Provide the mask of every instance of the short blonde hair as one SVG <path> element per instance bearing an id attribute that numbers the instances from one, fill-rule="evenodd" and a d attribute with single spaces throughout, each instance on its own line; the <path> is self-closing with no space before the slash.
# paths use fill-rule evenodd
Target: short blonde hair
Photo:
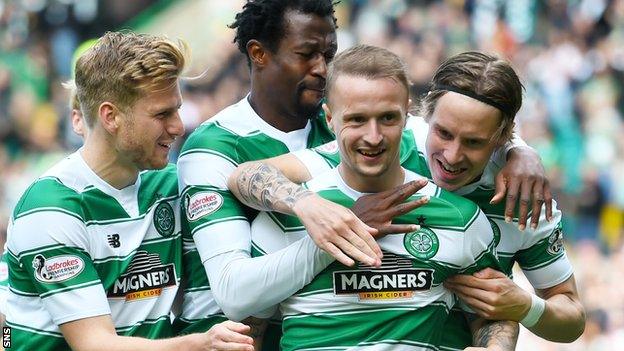
<path id="1" fill-rule="evenodd" d="M 370 79 L 390 78 L 405 87 L 408 98 L 410 94 L 410 84 L 407 76 L 405 64 L 397 55 L 386 49 L 369 45 L 361 44 L 352 47 L 342 52 L 336 56 L 328 68 L 326 91 L 328 103 L 331 99 L 331 89 L 340 75 L 348 75 Z"/>
<path id="2" fill-rule="evenodd" d="M 76 95 L 83 115 L 88 126 L 92 127 L 95 122 L 98 108 L 102 102 L 109 101 L 125 112 L 147 92 L 157 89 L 164 89 L 176 83 L 183 71 L 187 60 L 188 45 L 180 40 L 174 42 L 164 37 L 128 32 L 106 32 L 97 42 L 94 46 L 86 51 L 76 62 L 75 73 Z"/>
<path id="3" fill-rule="evenodd" d="M 69 104 L 68 106 L 70 110 L 76 110 L 80 111 L 80 103 L 77 96 L 77 88 L 74 80 L 68 80 L 70 81 L 63 82 L 62 85 L 64 88 L 68 90 L 69 96 Z"/>

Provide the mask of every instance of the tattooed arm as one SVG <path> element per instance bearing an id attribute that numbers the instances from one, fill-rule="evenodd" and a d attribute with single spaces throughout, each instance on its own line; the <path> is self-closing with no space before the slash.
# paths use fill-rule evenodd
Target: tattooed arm
<path id="1" fill-rule="evenodd" d="M 471 315 L 475 318 L 470 321 L 470 325 L 473 336 L 473 343 L 474 347 L 466 348 L 467 351 L 485 350 L 500 351 L 511 351 L 515 350 L 519 331 L 519 325 L 517 322 L 509 321 L 495 321 L 477 317 L 474 315 Z"/>
<path id="2" fill-rule="evenodd" d="M 249 317 L 242 322 L 250 327 L 250 331 L 248 335 L 253 338 L 254 351 L 258 351 L 262 350 L 262 345 L 265 333 L 268 323 L 266 319 L 262 319 L 253 317 Z"/>
<path id="3" fill-rule="evenodd" d="M 228 186 L 235 196 L 246 205 L 263 211 L 275 211 L 297 216 L 304 225 L 317 246 L 327 252 L 340 262 L 351 267 L 355 263 L 354 259 L 369 265 L 379 266 L 381 262 L 381 251 L 373 236 L 377 231 L 363 223 L 348 209 L 322 198 L 316 194 L 292 182 L 277 168 L 264 162 L 251 162 L 240 165 L 228 180 Z"/>
<path id="4" fill-rule="evenodd" d="M 261 162 L 251 162 L 240 165 L 229 179 L 228 186 L 237 198 L 246 205 L 262 211 L 273 211 L 293 215 L 295 214 L 293 207 L 297 201 L 306 197 L 314 195 L 314 193 L 291 181 L 277 168 L 267 163 Z"/>

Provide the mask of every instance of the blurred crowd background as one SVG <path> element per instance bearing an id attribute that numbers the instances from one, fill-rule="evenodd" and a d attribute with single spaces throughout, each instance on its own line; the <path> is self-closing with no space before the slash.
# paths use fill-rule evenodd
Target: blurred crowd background
<path id="1" fill-rule="evenodd" d="M 622 243 L 624 220 L 624 0 L 457 0 L 437 1 L 415 0 L 343 0 L 337 7 L 339 50 L 360 42 L 386 47 L 400 55 L 407 64 L 413 85 L 413 101 L 427 92 L 427 83 L 438 64 L 452 54 L 472 49 L 496 52 L 509 59 L 520 74 L 526 90 L 524 103 L 517 120 L 521 136 L 541 154 L 560 207 L 564 212 L 568 252 L 575 266 L 580 293 L 588 312 L 587 330 L 577 342 L 567 345 L 544 342 L 523 331 L 517 350 L 622 350 L 624 343 L 624 254 Z M 81 139 L 71 131 L 67 92 L 60 83 L 71 79 L 73 55 L 77 47 L 86 40 L 97 37 L 105 31 L 125 28 L 183 38 L 192 46 L 193 63 L 189 76 L 202 76 L 185 82 L 182 115 L 188 134 L 199 124 L 247 93 L 249 80 L 245 61 L 231 41 L 234 33 L 227 26 L 242 7 L 243 0 L 193 0 L 167 1 L 133 0 L 0 0 L 0 243 L 4 241 L 8 219 L 15 203 L 28 184 L 55 162 L 81 146 Z"/>

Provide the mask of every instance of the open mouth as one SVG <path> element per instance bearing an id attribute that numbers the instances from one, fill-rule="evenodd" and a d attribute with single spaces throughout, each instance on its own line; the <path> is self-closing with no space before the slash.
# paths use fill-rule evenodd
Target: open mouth
<path id="1" fill-rule="evenodd" d="M 158 145 L 167 149 L 170 149 L 171 147 L 171 143 L 158 143 Z"/>
<path id="2" fill-rule="evenodd" d="M 373 158 L 378 156 L 385 152 L 385 149 L 373 150 L 364 150 L 358 149 L 357 152 L 364 156 L 369 158 Z"/>
<path id="3" fill-rule="evenodd" d="M 465 171 L 467 169 L 465 168 L 460 168 L 462 167 L 457 168 L 453 167 L 448 167 L 444 165 L 441 161 L 437 160 L 436 161 L 441 169 L 446 173 L 450 175 L 457 175 Z"/>

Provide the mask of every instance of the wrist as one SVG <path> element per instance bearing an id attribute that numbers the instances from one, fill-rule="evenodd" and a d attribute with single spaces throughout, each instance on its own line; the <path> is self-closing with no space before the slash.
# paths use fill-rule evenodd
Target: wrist
<path id="1" fill-rule="evenodd" d="M 506 159 L 509 160 L 520 155 L 524 153 L 533 153 L 534 151 L 532 148 L 526 145 L 517 145 L 513 144 L 509 146 L 508 147 L 506 151 Z"/>
<path id="2" fill-rule="evenodd" d="M 524 317 L 518 322 L 527 328 L 530 328 L 536 325 L 545 311 L 545 300 L 539 297 L 534 294 L 530 294 L 531 300 L 530 307 Z"/>
<path id="3" fill-rule="evenodd" d="M 300 219 L 305 212 L 306 205 L 314 201 L 320 197 L 316 193 L 306 189 L 298 193 L 295 198 L 290 208 L 292 213 Z"/>

